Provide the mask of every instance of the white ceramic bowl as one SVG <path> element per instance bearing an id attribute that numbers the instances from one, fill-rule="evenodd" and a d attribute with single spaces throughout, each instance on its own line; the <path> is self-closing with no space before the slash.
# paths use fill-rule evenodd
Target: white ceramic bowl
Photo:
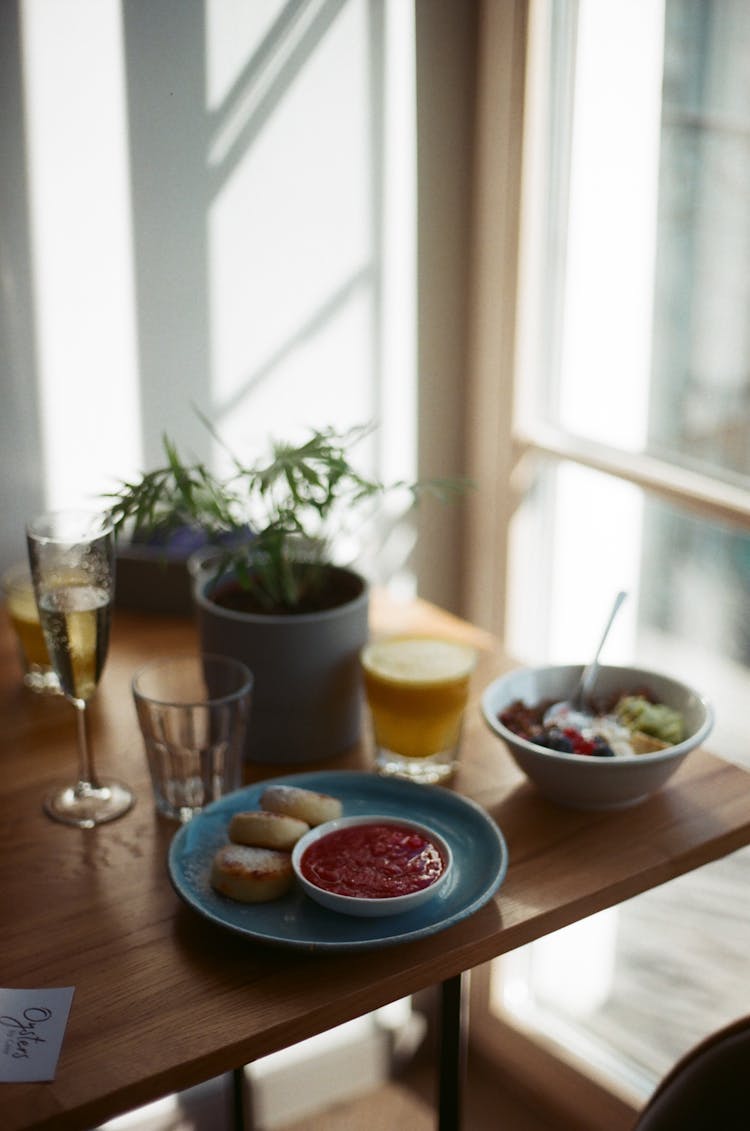
<path id="1" fill-rule="evenodd" d="M 397 817 L 373 815 L 339 818 L 314 827 L 299 840 L 293 849 L 292 862 L 298 882 L 307 895 L 324 907 L 350 916 L 375 917 L 399 914 L 413 910 L 433 898 L 446 883 L 453 864 L 451 850 L 445 839 L 426 825 Z M 302 872 L 302 859 L 307 849 L 322 838 L 338 830 L 370 824 L 404 827 L 418 833 L 437 848 L 443 860 L 444 866 L 440 875 L 426 887 L 410 893 L 391 897 L 360 897 L 335 893 L 318 886 L 309 880 Z"/>
<path id="2" fill-rule="evenodd" d="M 504 741 L 518 766 L 547 798 L 563 805 L 583 809 L 616 809 L 636 804 L 657 791 L 678 768 L 689 752 L 701 744 L 712 730 L 714 716 L 712 707 L 703 696 L 679 680 L 639 668 L 601 665 L 595 689 L 596 696 L 631 692 L 647 686 L 657 700 L 682 712 L 688 736 L 682 742 L 657 752 L 631 757 L 598 757 L 557 752 L 527 741 L 504 726 L 497 716 L 518 699 L 531 706 L 546 700 L 561 701 L 572 695 L 582 670 L 580 665 L 517 668 L 486 687 L 481 700 L 482 713 L 491 730 Z"/>

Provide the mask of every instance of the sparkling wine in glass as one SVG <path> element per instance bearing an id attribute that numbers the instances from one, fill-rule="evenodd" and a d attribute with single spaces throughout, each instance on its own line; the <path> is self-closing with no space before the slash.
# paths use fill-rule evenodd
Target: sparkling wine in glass
<path id="1" fill-rule="evenodd" d="M 78 781 L 56 788 L 43 800 L 46 813 L 56 820 L 85 829 L 119 817 L 132 806 L 134 798 L 129 788 L 115 781 L 100 779 L 95 770 L 89 734 L 87 706 L 96 689 L 107 654 L 114 584 L 114 539 L 112 527 L 103 516 L 79 511 L 59 511 L 43 515 L 27 525 L 27 543 L 37 606 L 52 666 L 58 676 L 63 693 L 76 709 L 79 760 Z"/>

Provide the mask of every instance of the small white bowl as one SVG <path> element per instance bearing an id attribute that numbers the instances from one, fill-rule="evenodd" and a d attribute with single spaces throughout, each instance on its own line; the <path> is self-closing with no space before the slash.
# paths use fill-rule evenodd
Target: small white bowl
<path id="1" fill-rule="evenodd" d="M 352 916 L 363 917 L 377 917 L 399 914 L 413 910 L 434 897 L 447 881 L 453 865 L 451 849 L 445 840 L 430 827 L 398 816 L 371 815 L 339 818 L 314 827 L 297 842 L 292 853 L 292 863 L 298 882 L 307 895 L 321 905 L 331 910 Z M 436 847 L 443 860 L 444 866 L 440 875 L 430 885 L 410 893 L 389 897 L 361 897 L 339 894 L 318 886 L 303 874 L 301 866 L 304 854 L 311 845 L 328 835 L 342 829 L 370 824 L 394 826 L 411 830 L 428 840 Z"/>
<path id="2" fill-rule="evenodd" d="M 531 707 L 545 700 L 563 701 L 573 693 L 582 670 L 580 665 L 519 668 L 496 680 L 485 689 L 481 703 L 483 716 L 490 729 L 504 741 L 518 766 L 547 798 L 560 804 L 579 809 L 617 809 L 636 804 L 657 791 L 678 768 L 688 754 L 705 740 L 713 726 L 713 709 L 706 699 L 687 685 L 673 678 L 635 667 L 601 666 L 594 695 L 604 697 L 648 687 L 657 700 L 681 712 L 684 718 L 687 736 L 682 742 L 657 752 L 629 757 L 599 757 L 558 752 L 535 744 L 510 731 L 499 719 L 499 715 L 515 701 L 521 700 Z"/>

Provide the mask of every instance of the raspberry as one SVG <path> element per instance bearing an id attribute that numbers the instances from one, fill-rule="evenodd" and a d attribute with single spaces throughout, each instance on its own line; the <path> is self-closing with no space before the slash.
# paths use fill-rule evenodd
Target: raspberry
<path id="1" fill-rule="evenodd" d="M 594 753 L 594 743 L 584 738 L 580 732 L 574 728 L 565 728 L 564 733 L 570 741 L 572 746 L 572 752 L 583 755 L 589 755 Z"/>

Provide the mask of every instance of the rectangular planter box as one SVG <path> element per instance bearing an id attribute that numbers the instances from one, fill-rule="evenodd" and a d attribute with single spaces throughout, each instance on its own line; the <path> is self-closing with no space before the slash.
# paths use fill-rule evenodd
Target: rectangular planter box
<path id="1" fill-rule="evenodd" d="M 135 611 L 182 615 L 191 615 L 193 611 L 192 588 L 186 559 L 166 558 L 162 549 L 126 544 L 118 545 L 116 560 L 115 607 Z"/>

